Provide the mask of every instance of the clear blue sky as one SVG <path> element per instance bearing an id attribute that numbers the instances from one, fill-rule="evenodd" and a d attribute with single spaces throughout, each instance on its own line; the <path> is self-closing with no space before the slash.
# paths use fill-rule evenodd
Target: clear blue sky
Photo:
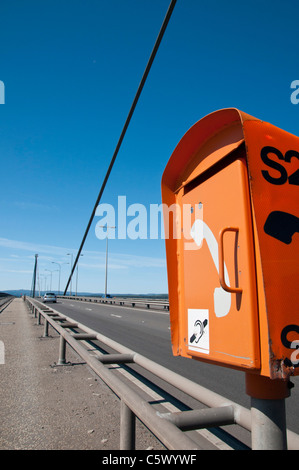
<path id="1" fill-rule="evenodd" d="M 39 274 L 44 275 L 57 268 L 52 262 L 65 263 L 70 261 L 69 253 L 76 255 L 105 174 L 169 4 L 170 0 L 2 0 L 0 7 L 0 79 L 5 85 L 5 104 L 0 106 L 1 203 L 0 236 L 0 291 L 11 289 L 26 289 L 31 287 L 35 253 L 39 253 Z M 186 131 L 203 116 L 220 108 L 235 107 L 298 135 L 299 106 L 291 103 L 291 82 L 299 79 L 298 46 L 298 31 L 299 3 L 289 0 L 220 1 L 178 0 L 174 12 L 118 156 L 101 202 L 116 205 L 118 196 L 127 196 L 127 205 L 138 203 L 146 206 L 161 203 L 160 185 L 162 173 L 173 150 Z M 109 269 L 108 288 L 111 293 L 166 293 L 167 285 L 164 240 L 116 240 L 109 240 Z M 105 240 L 99 240 L 95 234 L 96 217 L 90 230 L 79 266 L 78 291 L 103 292 L 105 273 Z M 65 264 L 62 268 L 61 289 L 65 288 L 70 266 Z M 52 289 L 58 288 L 58 272 L 53 272 Z"/>

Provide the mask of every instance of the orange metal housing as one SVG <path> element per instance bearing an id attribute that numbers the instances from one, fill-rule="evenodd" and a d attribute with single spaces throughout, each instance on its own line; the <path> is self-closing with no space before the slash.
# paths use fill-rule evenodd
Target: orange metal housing
<path id="1" fill-rule="evenodd" d="M 298 293 L 298 201 L 298 176 L 299 138 L 235 109 L 231 108 L 217 111 L 201 119 L 184 135 L 171 156 L 162 177 L 162 198 L 164 214 L 172 344 L 174 354 L 232 367 L 275 379 L 299 374 L 299 352 L 296 348 L 299 344 Z"/>

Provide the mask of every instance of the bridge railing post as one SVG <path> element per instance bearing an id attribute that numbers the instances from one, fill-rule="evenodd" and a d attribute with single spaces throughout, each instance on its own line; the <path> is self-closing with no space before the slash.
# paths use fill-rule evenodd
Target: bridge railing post
<path id="1" fill-rule="evenodd" d="M 65 339 L 61 334 L 60 339 L 59 352 L 59 356 L 58 365 L 62 365 L 66 364 L 66 341 Z"/>
<path id="2" fill-rule="evenodd" d="M 121 400 L 120 423 L 120 450 L 135 450 L 135 425 L 136 419 L 135 415 L 132 411 L 127 405 L 123 399 Z"/>

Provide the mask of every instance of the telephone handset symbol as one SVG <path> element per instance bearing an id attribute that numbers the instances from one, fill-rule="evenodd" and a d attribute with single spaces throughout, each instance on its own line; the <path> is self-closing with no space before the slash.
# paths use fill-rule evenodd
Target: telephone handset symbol
<path id="1" fill-rule="evenodd" d="M 231 227 L 223 229 L 220 234 L 220 239 L 221 243 L 220 250 L 217 241 L 213 233 L 205 222 L 200 219 L 196 219 L 191 229 L 191 236 L 198 247 L 202 245 L 204 238 L 206 241 L 215 266 L 219 276 L 221 287 L 216 287 L 214 290 L 214 310 L 217 317 L 221 317 L 225 316 L 229 313 L 231 305 L 231 292 L 242 292 L 242 289 L 236 288 L 231 288 L 227 269 L 223 259 L 223 235 L 225 231 L 238 231 L 238 229 Z"/>

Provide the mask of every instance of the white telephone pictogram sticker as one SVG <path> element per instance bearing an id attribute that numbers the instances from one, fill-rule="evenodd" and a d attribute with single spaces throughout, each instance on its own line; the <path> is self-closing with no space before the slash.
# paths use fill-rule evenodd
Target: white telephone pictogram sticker
<path id="1" fill-rule="evenodd" d="M 191 236 L 198 247 L 201 247 L 204 239 L 206 240 L 208 247 L 212 257 L 213 261 L 219 275 L 219 265 L 218 248 L 218 244 L 216 239 L 213 233 L 205 222 L 200 219 L 196 219 L 191 229 Z M 231 305 L 231 293 L 226 291 L 221 287 L 216 287 L 214 290 L 214 310 L 217 317 L 224 317 L 229 313 Z M 230 287 L 228 272 L 224 262 L 224 273 L 226 284 Z"/>

